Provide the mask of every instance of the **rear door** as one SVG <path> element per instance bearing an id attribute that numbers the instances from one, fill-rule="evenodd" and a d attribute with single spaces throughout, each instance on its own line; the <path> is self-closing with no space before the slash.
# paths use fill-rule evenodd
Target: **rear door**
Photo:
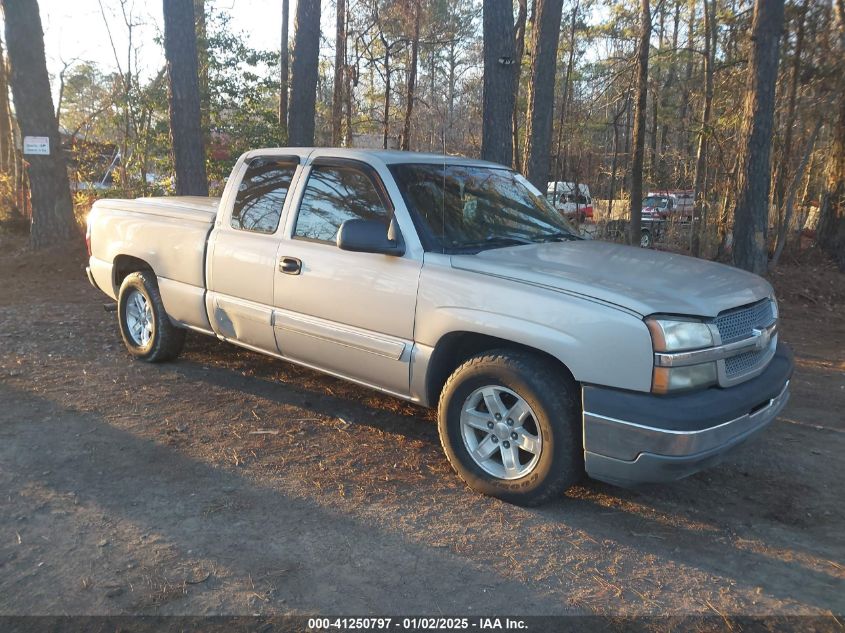
<path id="1" fill-rule="evenodd" d="M 239 184 L 236 191 L 230 193 L 233 199 L 228 200 L 229 210 L 218 220 L 210 241 L 206 304 L 212 327 L 216 333 L 225 338 L 264 351 L 276 353 L 277 349 L 272 325 L 273 289 L 278 249 L 282 227 L 281 218 L 288 202 L 288 194 L 299 171 L 299 158 L 295 156 L 263 156 L 253 158 L 242 166 Z"/>
<path id="2" fill-rule="evenodd" d="M 337 248 L 335 240 L 342 221 L 358 218 L 383 221 L 386 233 L 394 211 L 394 205 L 377 170 L 367 164 L 346 159 L 318 158 L 303 173 L 297 210 L 292 209 L 286 233 L 279 250 L 279 266 L 276 271 L 274 324 L 278 346 L 284 357 L 402 395 L 408 395 L 417 289 L 422 261 L 408 253 L 401 257 L 344 251 Z"/>

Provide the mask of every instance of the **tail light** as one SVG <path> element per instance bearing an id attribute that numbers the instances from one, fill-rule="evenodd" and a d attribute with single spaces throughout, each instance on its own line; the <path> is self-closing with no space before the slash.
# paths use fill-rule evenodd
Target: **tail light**
<path id="1" fill-rule="evenodd" d="M 89 258 L 92 256 L 91 239 L 91 224 L 90 217 L 86 223 L 85 243 L 86 242 L 87 253 Z"/>

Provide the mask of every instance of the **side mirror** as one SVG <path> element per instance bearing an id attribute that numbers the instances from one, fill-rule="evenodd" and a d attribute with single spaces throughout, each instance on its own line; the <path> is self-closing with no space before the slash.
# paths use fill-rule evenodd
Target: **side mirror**
<path id="1" fill-rule="evenodd" d="M 402 256 L 405 251 L 405 245 L 394 218 L 388 227 L 380 220 L 351 219 L 344 221 L 338 232 L 336 241 L 337 247 L 343 250 L 357 252 L 375 253 L 394 256 Z"/>

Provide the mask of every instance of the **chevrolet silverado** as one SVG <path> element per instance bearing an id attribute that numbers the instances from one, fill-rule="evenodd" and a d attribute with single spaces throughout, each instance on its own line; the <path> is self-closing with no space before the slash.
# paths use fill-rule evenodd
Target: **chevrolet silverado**
<path id="1" fill-rule="evenodd" d="M 88 217 L 89 281 L 116 302 L 120 334 L 131 356 L 151 363 L 176 358 L 190 329 L 437 409 L 441 444 L 454 470 L 474 490 L 528 506 L 548 500 L 586 475 L 619 485 L 676 480 L 705 468 L 772 421 L 787 402 L 793 358 L 778 336 L 778 308 L 771 286 L 758 276 L 719 263 L 582 238 L 524 177 L 500 165 L 466 158 L 404 152 L 301 148 L 255 150 L 239 158 L 220 199 L 187 197 L 97 201 Z"/>

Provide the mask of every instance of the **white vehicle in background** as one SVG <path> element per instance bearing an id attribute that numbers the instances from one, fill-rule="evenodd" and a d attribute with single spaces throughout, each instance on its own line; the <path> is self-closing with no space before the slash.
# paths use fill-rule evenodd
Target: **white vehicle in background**
<path id="1" fill-rule="evenodd" d="M 592 219 L 593 215 L 592 199 L 588 185 L 562 181 L 548 182 L 546 197 L 550 204 L 564 216 L 576 218 L 579 222 L 587 218 Z"/>

